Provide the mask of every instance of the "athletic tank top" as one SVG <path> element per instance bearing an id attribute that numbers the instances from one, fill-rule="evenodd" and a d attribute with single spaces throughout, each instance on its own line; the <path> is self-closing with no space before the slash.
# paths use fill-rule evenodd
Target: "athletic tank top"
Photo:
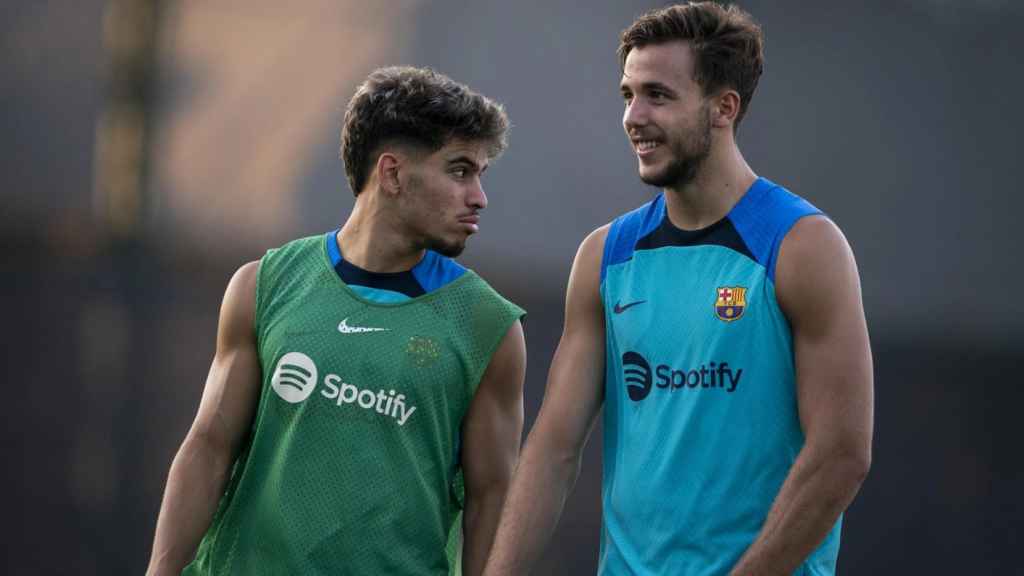
<path id="1" fill-rule="evenodd" d="M 776 260 L 782 240 L 797 219 L 820 212 L 808 202 L 762 177 L 750 188 L 725 218 L 706 228 L 690 232 L 676 228 L 667 217 L 663 195 L 614 221 L 606 237 L 601 272 L 601 289 L 606 321 L 606 374 L 604 416 L 603 520 L 599 572 L 604 575 L 662 575 L 697 576 L 726 574 L 755 539 L 804 441 L 798 417 L 791 329 L 776 300 L 774 282 Z M 796 574 L 833 575 L 838 551 L 841 519 Z"/>
<path id="2" fill-rule="evenodd" d="M 347 286 L 334 270 L 323 236 L 317 235 L 269 251 L 261 261 L 257 282 L 255 331 L 262 370 L 262 392 L 251 435 L 237 462 L 215 516 L 186 574 L 376 574 L 445 575 L 453 572 L 458 561 L 445 551 L 455 552 L 463 494 L 458 450 L 462 419 L 490 358 L 512 323 L 525 312 L 499 295 L 472 271 L 425 295 L 401 302 L 382 303 L 365 300 Z"/>

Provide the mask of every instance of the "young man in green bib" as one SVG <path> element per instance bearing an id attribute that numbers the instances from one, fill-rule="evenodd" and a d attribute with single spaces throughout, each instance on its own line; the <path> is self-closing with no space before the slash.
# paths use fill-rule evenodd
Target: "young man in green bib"
<path id="1" fill-rule="evenodd" d="M 454 260 L 477 227 L 487 201 L 479 178 L 505 147 L 508 120 L 501 106 L 440 74 L 415 67 L 377 69 L 356 92 L 346 111 L 341 150 L 356 203 L 342 229 L 292 242 L 240 268 L 229 283 L 221 310 L 215 355 L 195 421 L 171 467 L 149 567 L 149 574 L 374 574 L 433 575 L 482 572 L 518 452 L 523 422 L 522 391 L 525 368 L 525 344 L 520 319 L 524 312 Z"/>

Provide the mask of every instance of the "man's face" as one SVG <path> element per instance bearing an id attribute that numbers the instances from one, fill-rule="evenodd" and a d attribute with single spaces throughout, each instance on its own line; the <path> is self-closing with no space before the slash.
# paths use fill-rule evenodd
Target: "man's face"
<path id="1" fill-rule="evenodd" d="M 488 166 L 487 144 L 482 142 L 453 140 L 437 151 L 414 160 L 410 163 L 401 193 L 402 217 L 416 244 L 450 257 L 458 256 L 464 249 L 467 238 L 478 231 L 479 213 L 488 203 L 481 184 L 481 176 Z"/>
<path id="2" fill-rule="evenodd" d="M 676 41 L 634 48 L 627 56 L 620 86 L 625 104 L 623 126 L 638 159 L 640 177 L 645 183 L 660 187 L 681 187 L 693 180 L 711 148 L 711 126 L 710 107 L 694 77 L 694 57 L 691 47 L 685 42 Z"/>

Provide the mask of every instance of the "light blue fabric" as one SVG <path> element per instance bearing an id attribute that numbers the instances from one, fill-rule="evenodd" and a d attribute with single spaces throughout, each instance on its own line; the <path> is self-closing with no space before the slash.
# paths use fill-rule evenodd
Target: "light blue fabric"
<path id="1" fill-rule="evenodd" d="M 712 235 L 691 234 L 700 241 L 638 249 L 645 237 L 666 224 L 662 197 L 629 214 L 609 229 L 601 288 L 606 321 L 606 377 L 605 382 L 603 519 L 599 573 L 606 576 L 633 575 L 708 576 L 726 574 L 758 535 L 769 510 L 804 441 L 798 418 L 791 331 L 776 301 L 772 272 L 779 243 L 800 216 L 819 213 L 813 206 L 764 179 L 759 179 Z M 841 519 L 796 574 L 834 575 Z M 719 306 L 719 296 L 731 296 L 730 305 Z"/>
<path id="2" fill-rule="evenodd" d="M 393 291 L 357 285 L 350 285 L 351 289 L 364 299 L 380 303 L 394 303 L 406 301 L 412 298 L 400 292 Z"/>

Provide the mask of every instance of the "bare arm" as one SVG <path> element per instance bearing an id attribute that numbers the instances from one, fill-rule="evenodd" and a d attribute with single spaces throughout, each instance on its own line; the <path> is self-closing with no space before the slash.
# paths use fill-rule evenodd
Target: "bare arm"
<path id="1" fill-rule="evenodd" d="M 808 217 L 798 221 L 782 243 L 776 274 L 777 299 L 792 327 L 796 370 L 798 409 L 806 441 L 773 504 L 762 530 L 731 573 L 735 576 L 746 575 L 792 574 L 822 540 L 855 496 L 870 467 L 873 420 L 873 383 L 871 354 L 861 297 L 859 278 L 853 255 L 838 227 L 823 217 Z"/>
<path id="2" fill-rule="evenodd" d="M 158 521 L 152 553 L 147 575 L 178 574 L 192 558 L 198 544 L 208 527 L 241 444 L 250 429 L 259 395 L 260 373 L 254 331 L 256 275 L 258 262 L 250 262 L 239 269 L 228 285 L 221 308 L 215 356 L 210 369 L 197 415 L 172 464 Z"/>
<path id="3" fill-rule="evenodd" d="M 578 477 L 582 451 L 603 400 L 605 327 L 599 288 L 600 263 L 607 227 L 603 227 L 586 238 L 578 251 L 568 287 L 564 330 L 550 368 L 545 396 L 538 418 L 529 436 L 511 486 L 485 574 L 490 576 L 527 574 L 536 562 L 554 531 L 568 495 Z"/>
<path id="4" fill-rule="evenodd" d="M 487 367 L 468 412 L 463 428 L 463 448 L 462 465 L 465 477 L 466 493 L 466 506 L 464 516 L 463 573 L 469 576 L 481 575 L 496 531 L 506 493 L 518 458 L 523 426 L 523 386 L 526 364 L 525 342 L 521 323 L 517 320 L 509 329 Z"/>

